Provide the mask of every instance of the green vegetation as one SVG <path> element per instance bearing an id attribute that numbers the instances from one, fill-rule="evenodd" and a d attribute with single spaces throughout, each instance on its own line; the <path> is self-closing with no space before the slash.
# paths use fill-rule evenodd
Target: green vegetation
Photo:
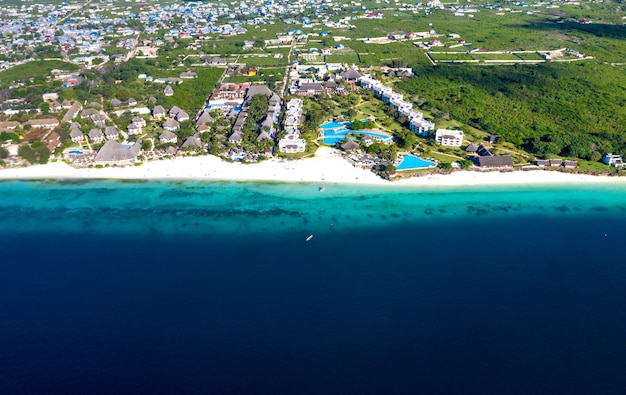
<path id="1" fill-rule="evenodd" d="M 35 83 L 42 83 L 46 78 L 50 77 L 51 70 L 58 69 L 66 71 L 77 71 L 79 66 L 58 60 L 42 61 L 31 61 L 16 67 L 0 72 L 0 88 L 5 88 L 9 86 L 11 82 L 18 81 L 26 81 L 32 78 Z"/>
<path id="2" fill-rule="evenodd" d="M 193 70 L 198 73 L 198 78 L 191 80 L 187 80 L 174 88 L 174 95 L 169 97 L 163 97 L 160 103 L 167 108 L 176 105 L 183 109 L 191 112 L 191 114 L 201 108 L 206 100 L 210 95 L 223 72 L 223 69 L 213 68 L 199 68 Z"/>
<path id="3" fill-rule="evenodd" d="M 28 144 L 25 143 L 19 146 L 18 151 L 19 156 L 20 156 L 27 161 L 32 164 L 38 163 L 39 164 L 44 164 L 48 162 L 50 155 L 50 151 L 43 142 L 34 139 Z"/>
<path id="4" fill-rule="evenodd" d="M 461 122 L 492 134 L 500 135 L 504 140 L 540 156 L 557 155 L 598 161 L 602 152 L 626 152 L 626 143 L 623 138 L 626 124 L 626 96 L 623 70 L 595 62 L 556 63 L 534 66 L 524 65 L 487 67 L 463 65 L 459 66 L 417 67 L 415 72 L 421 77 L 399 82 L 398 87 L 419 97 L 424 102 L 424 107 L 440 117 L 444 113 Z"/>

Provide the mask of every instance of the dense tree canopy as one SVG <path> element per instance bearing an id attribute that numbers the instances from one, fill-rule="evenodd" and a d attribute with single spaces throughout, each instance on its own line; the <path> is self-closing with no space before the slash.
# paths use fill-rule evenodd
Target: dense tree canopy
<path id="1" fill-rule="evenodd" d="M 625 140 L 626 118 L 626 82 L 623 77 L 623 71 L 604 64 L 586 62 L 551 64 L 532 66 L 524 65 L 491 67 L 481 66 L 461 66 L 415 67 L 417 77 L 399 82 L 399 87 L 413 94 L 417 94 L 424 103 L 424 108 L 436 114 L 449 113 L 451 117 L 467 124 L 494 134 L 501 135 L 504 139 L 539 155 L 559 155 L 590 159 L 597 159 L 596 151 L 616 151 L 622 154 L 626 149 Z"/>

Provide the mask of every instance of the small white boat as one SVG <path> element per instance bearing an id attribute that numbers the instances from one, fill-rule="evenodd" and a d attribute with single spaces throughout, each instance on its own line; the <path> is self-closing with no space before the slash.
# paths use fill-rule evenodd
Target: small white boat
<path id="1" fill-rule="evenodd" d="M 319 189 L 320 192 L 325 190 L 325 187 L 324 186 L 320 186 Z"/>
<path id="2" fill-rule="evenodd" d="M 311 235 L 309 235 L 306 239 L 306 241 L 310 241 L 313 237 L 312 233 Z"/>

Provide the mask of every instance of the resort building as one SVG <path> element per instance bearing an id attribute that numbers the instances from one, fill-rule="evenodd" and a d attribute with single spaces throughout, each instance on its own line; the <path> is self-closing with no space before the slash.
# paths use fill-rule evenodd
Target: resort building
<path id="1" fill-rule="evenodd" d="M 182 143 L 181 149 L 202 149 L 204 148 L 204 144 L 201 140 L 199 133 L 197 133 L 192 136 L 188 137 L 183 144 Z"/>
<path id="2" fill-rule="evenodd" d="M 409 118 L 409 122 L 410 130 L 415 133 L 419 135 L 424 136 L 428 135 L 429 131 L 434 130 L 435 124 L 422 118 L 422 114 L 416 111 L 412 111 L 414 116 Z"/>
<path id="3" fill-rule="evenodd" d="M 449 146 L 460 147 L 463 142 L 464 133 L 460 130 L 456 130 L 438 129 L 435 134 L 435 138 L 438 144 L 445 146 Z"/>
<path id="4" fill-rule="evenodd" d="M 306 140 L 299 138 L 299 125 L 302 114 L 302 107 L 303 103 L 301 99 L 291 99 L 286 106 L 287 110 L 285 116 L 284 126 L 287 134 L 284 138 L 280 139 L 278 143 L 279 151 L 285 153 L 290 153 L 305 152 L 306 148 Z"/>
<path id="5" fill-rule="evenodd" d="M 24 123 L 24 125 L 30 125 L 31 128 L 39 128 L 54 129 L 55 127 L 59 125 L 59 121 L 57 119 L 51 118 L 42 118 L 44 119 L 39 119 L 29 120 Z"/>
<path id="6" fill-rule="evenodd" d="M 274 124 L 278 122 L 278 117 L 281 109 L 280 98 L 265 85 L 254 85 L 249 87 L 247 93 L 246 91 L 244 102 L 238 115 L 229 137 L 229 142 L 239 143 L 242 141 L 243 135 L 242 129 L 248 116 L 248 110 L 253 98 L 258 95 L 268 96 L 268 109 L 262 122 L 260 134 L 263 129 L 273 138 L 275 135 L 275 129 Z"/>
<path id="7" fill-rule="evenodd" d="M 169 119 L 164 122 L 163 127 L 164 130 L 171 131 L 173 132 L 179 129 L 180 125 L 180 123 L 173 119 Z"/>
<path id="8" fill-rule="evenodd" d="M 133 145 L 129 147 L 113 140 L 108 140 L 103 146 L 97 154 L 95 158 L 95 164 L 104 165 L 130 165 L 134 164 L 141 150 L 141 140 L 137 140 Z"/>
<path id="9" fill-rule="evenodd" d="M 156 120 L 164 118 L 166 114 L 164 107 L 160 105 L 157 105 L 153 108 L 152 113 L 152 118 Z"/>
<path id="10" fill-rule="evenodd" d="M 114 140 L 118 139 L 119 135 L 119 131 L 113 126 L 109 126 L 105 128 L 104 133 L 106 139 L 110 140 Z"/>
<path id="11" fill-rule="evenodd" d="M 162 143 L 176 143 L 177 141 L 177 135 L 174 133 L 170 131 L 166 130 L 164 130 L 159 137 L 159 141 Z"/>
<path id="12" fill-rule="evenodd" d="M 413 104 L 404 100 L 402 94 L 394 92 L 392 88 L 384 85 L 380 81 L 373 79 L 369 74 L 361 77 L 359 81 L 362 88 L 369 89 L 373 92 L 375 96 L 379 98 L 384 102 L 389 104 L 400 114 L 408 118 L 409 122 L 409 129 L 413 132 L 419 135 L 424 136 L 428 135 L 429 131 L 434 130 L 435 126 L 433 122 L 425 120 L 422 113 L 413 109 Z"/>
<path id="13" fill-rule="evenodd" d="M 295 134 L 291 134 L 279 140 L 279 151 L 285 153 L 292 153 L 305 152 L 306 148 L 306 140 L 299 138 Z"/>
<path id="14" fill-rule="evenodd" d="M 100 129 L 94 128 L 93 130 L 92 128 L 88 134 L 90 140 L 94 143 L 101 143 L 105 137 Z"/>
<path id="15" fill-rule="evenodd" d="M 72 130 L 70 133 L 70 137 L 73 143 L 78 143 L 84 140 L 84 136 L 81 130 L 79 129 L 72 129 Z"/>
<path id="16" fill-rule="evenodd" d="M 478 166 L 482 168 L 513 168 L 512 157 L 509 155 L 500 155 L 498 156 L 484 156 L 478 157 L 477 162 L 478 160 Z"/>

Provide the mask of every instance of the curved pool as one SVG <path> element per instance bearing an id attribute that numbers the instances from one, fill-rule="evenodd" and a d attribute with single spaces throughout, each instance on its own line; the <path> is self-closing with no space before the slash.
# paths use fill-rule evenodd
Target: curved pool
<path id="1" fill-rule="evenodd" d="M 413 155 L 404 155 L 402 161 L 396 168 L 396 170 L 408 170 L 428 168 L 436 167 L 436 163 L 418 157 Z"/>

